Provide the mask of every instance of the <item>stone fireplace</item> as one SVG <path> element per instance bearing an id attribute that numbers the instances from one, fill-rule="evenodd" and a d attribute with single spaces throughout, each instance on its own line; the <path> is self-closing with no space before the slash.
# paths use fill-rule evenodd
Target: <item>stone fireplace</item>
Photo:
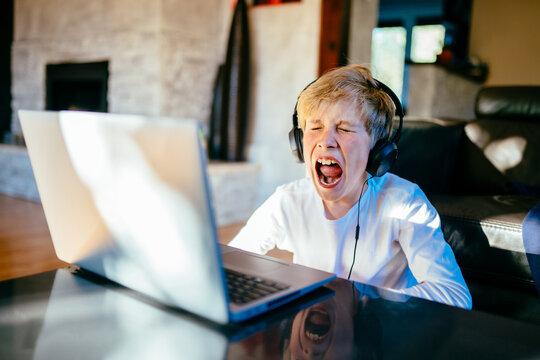
<path id="1" fill-rule="evenodd" d="M 223 61 L 231 10 L 227 1 L 217 0 L 194 1 L 190 0 L 157 0 L 153 1 L 107 0 L 88 1 L 84 0 L 52 1 L 16 0 L 15 5 L 15 29 L 12 50 L 12 104 L 13 114 L 11 130 L 16 137 L 21 131 L 17 116 L 18 109 L 36 110 L 65 108 L 70 105 L 62 102 L 75 101 L 74 108 L 96 107 L 101 111 L 121 113 L 194 118 L 206 124 L 209 116 L 213 85 L 219 64 Z M 55 97 L 59 92 L 72 99 L 59 99 Z M 105 87 L 107 92 L 100 95 L 95 92 Z M 106 76 L 99 73 L 105 68 Z"/>
<path id="2" fill-rule="evenodd" d="M 58 110 L 71 109 L 196 119 L 206 126 L 209 118 L 215 77 L 219 66 L 223 61 L 232 8 L 228 1 L 218 0 L 193 1 L 189 0 L 69 0 L 16 0 L 15 5 L 15 32 L 12 50 L 12 103 L 13 115 L 11 129 L 14 138 L 23 138 L 16 110 Z M 210 164 L 209 172 L 218 224 L 225 225 L 245 221 L 254 208 L 260 166 L 253 164 L 221 164 Z M 39 197 L 26 151 L 23 147 L 0 145 L 0 192 L 39 201 Z"/>

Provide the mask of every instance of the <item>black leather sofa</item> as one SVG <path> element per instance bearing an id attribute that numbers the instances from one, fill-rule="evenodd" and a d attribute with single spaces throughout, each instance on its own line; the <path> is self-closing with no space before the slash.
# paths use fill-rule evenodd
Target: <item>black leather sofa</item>
<path id="1" fill-rule="evenodd" d="M 533 206 L 540 203 L 540 87 L 521 87 L 485 87 L 479 91 L 476 101 L 476 118 L 470 121 L 447 119 L 406 118 L 399 146 L 399 156 L 391 172 L 417 183 L 421 187 L 440 214 L 442 228 L 447 242 L 451 245 L 473 297 L 473 308 L 529 321 L 540 322 L 540 286 L 535 286 L 534 277 L 540 276 L 532 265 L 531 254 L 527 255 L 522 236 L 522 222 Z M 534 241 L 540 242 L 540 233 Z"/>

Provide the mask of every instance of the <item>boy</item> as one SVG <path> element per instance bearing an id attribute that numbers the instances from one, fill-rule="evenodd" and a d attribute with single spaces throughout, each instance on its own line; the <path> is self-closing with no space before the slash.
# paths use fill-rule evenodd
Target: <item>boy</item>
<path id="1" fill-rule="evenodd" d="M 293 252 L 293 262 L 335 273 L 341 277 L 371 285 L 394 289 L 402 293 L 468 309 L 472 307 L 471 297 L 451 249 L 444 239 L 438 214 L 418 186 L 390 173 L 371 175 L 366 171 L 370 152 L 378 141 L 390 137 L 394 108 L 392 99 L 366 68 L 358 65 L 351 65 L 330 71 L 311 84 L 300 94 L 296 108 L 299 124 L 303 133 L 301 154 L 310 176 L 279 187 L 254 213 L 230 245 L 254 252 L 263 254 L 275 247 Z"/>

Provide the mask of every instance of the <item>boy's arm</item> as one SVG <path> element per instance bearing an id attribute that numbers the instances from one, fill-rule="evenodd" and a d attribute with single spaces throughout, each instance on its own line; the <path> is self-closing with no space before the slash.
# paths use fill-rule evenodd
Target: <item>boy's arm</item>
<path id="1" fill-rule="evenodd" d="M 472 298 L 451 250 L 447 243 L 440 245 L 446 247 L 440 251 L 428 251 L 429 255 L 433 256 L 433 259 L 426 258 L 420 253 L 413 255 L 414 260 L 409 260 L 409 266 L 412 272 L 419 284 L 410 288 L 399 290 L 401 292 L 408 295 L 419 297 L 442 303 L 467 309 L 472 309 Z M 433 244 L 432 247 L 438 246 Z M 431 261 L 431 264 L 426 264 Z"/>
<path id="2" fill-rule="evenodd" d="M 248 251 L 260 254 L 265 254 L 276 246 L 277 240 L 284 238 L 284 234 L 279 204 L 279 195 L 275 192 L 251 215 L 246 224 L 228 245 Z"/>
<path id="3" fill-rule="evenodd" d="M 446 242 L 440 226 L 440 216 L 426 198 L 425 201 L 414 201 L 415 205 L 410 208 L 409 215 L 403 222 L 399 232 L 399 241 L 408 261 L 410 270 L 419 284 L 399 291 L 406 294 L 431 300 L 442 303 L 467 309 L 472 309 L 472 300 L 471 296 L 451 248 Z"/>

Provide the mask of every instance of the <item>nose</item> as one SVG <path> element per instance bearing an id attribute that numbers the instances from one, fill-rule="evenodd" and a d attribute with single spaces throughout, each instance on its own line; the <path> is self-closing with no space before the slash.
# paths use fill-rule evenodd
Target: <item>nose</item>
<path id="1" fill-rule="evenodd" d="M 320 134 L 320 136 L 318 140 L 317 146 L 324 149 L 337 147 L 336 137 L 335 130 L 330 128 L 325 128 Z"/>
<path id="2" fill-rule="evenodd" d="M 315 351 L 309 347 L 307 347 L 303 349 L 303 356 L 302 358 L 307 360 L 320 359 L 322 353 L 318 351 Z"/>

